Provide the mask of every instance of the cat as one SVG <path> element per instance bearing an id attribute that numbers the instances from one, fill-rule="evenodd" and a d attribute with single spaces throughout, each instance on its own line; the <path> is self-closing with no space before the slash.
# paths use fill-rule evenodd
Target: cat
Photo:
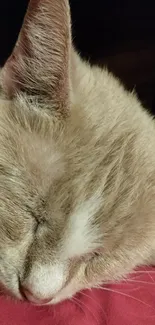
<path id="1" fill-rule="evenodd" d="M 153 119 L 142 106 L 134 93 L 128 92 L 120 82 L 108 71 L 84 62 L 73 46 L 71 36 L 71 24 L 69 4 L 67 0 L 30 0 L 28 8 L 19 37 L 12 54 L 1 71 L 0 78 L 1 89 L 0 98 L 0 282 L 7 293 L 18 299 L 39 305 L 54 304 L 70 298 L 83 289 L 96 287 L 124 278 L 135 268 L 140 265 L 154 263 L 155 251 L 155 127 Z"/>

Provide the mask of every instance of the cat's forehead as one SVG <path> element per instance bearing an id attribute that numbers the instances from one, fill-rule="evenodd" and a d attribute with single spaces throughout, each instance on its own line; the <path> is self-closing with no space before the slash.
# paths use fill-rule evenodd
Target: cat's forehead
<path id="1" fill-rule="evenodd" d="M 41 120 L 34 114 L 27 114 L 27 109 L 32 109 L 21 105 L 29 105 L 22 99 L 17 101 L 17 102 L 0 99 L 0 146 L 1 150 L 0 157 L 0 166 L 3 167 L 10 168 L 11 172 L 15 171 L 18 176 L 21 172 L 21 180 L 27 179 L 31 183 L 37 186 L 42 186 L 42 191 L 44 186 L 49 185 L 51 181 L 64 172 L 64 163 L 61 151 L 56 144 L 50 131 L 49 120 L 45 118 Z M 0 170 L 0 178 L 2 175 L 2 170 Z M 6 171 L 6 177 L 9 177 L 8 173 Z"/>

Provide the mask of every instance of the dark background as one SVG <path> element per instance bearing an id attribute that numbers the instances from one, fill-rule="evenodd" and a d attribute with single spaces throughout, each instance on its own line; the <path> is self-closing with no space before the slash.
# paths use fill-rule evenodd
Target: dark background
<path id="1" fill-rule="evenodd" d="M 109 69 L 122 79 L 122 80 L 129 89 L 135 88 L 140 98 L 146 107 L 155 115 L 155 1 L 146 0 L 129 0 L 118 1 L 114 0 L 70 0 L 71 5 L 73 37 L 75 44 L 78 48 L 83 56 L 89 59 L 92 63 L 96 63 L 102 66 L 107 65 Z M 0 0 L 0 65 L 2 66 L 12 50 L 22 23 L 28 0 Z"/>

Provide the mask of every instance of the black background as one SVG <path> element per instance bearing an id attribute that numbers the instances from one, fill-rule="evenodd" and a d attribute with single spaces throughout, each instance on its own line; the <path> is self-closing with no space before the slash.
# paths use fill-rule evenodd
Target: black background
<path id="1" fill-rule="evenodd" d="M 83 56 L 90 59 L 94 63 L 100 64 L 101 66 L 105 65 L 118 76 L 123 80 L 127 87 L 131 89 L 135 88 L 140 98 L 148 109 L 155 115 L 155 2 L 150 0 L 146 1 L 142 0 L 119 1 L 111 0 L 70 0 L 71 5 L 73 37 L 75 43 Z M 19 32 L 27 5 L 28 0 L 0 0 L 0 65 L 2 66 L 11 52 Z"/>

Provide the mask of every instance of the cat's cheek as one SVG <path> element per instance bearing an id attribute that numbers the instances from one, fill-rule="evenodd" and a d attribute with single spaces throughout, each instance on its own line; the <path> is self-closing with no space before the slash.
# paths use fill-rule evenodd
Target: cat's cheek
<path id="1" fill-rule="evenodd" d="M 16 299 L 21 300 L 22 300 L 22 297 L 18 289 L 18 283 L 16 277 L 13 277 L 12 275 L 12 281 L 9 282 L 8 279 L 4 279 L 1 281 L 0 282 L 0 295 L 2 295 L 10 297 L 16 300 Z"/>

